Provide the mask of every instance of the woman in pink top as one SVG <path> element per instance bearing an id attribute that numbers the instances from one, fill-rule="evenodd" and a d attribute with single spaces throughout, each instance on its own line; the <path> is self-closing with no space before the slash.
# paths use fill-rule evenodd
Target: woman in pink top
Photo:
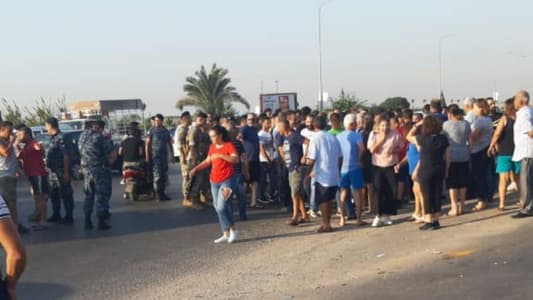
<path id="1" fill-rule="evenodd" d="M 396 179 L 394 171 L 394 167 L 399 161 L 399 154 L 404 144 L 404 138 L 395 130 L 391 130 L 389 119 L 383 116 L 379 118 L 374 131 L 370 133 L 367 146 L 372 155 L 373 175 L 373 186 L 374 194 L 372 208 L 372 212 L 376 216 L 371 226 L 378 227 L 382 225 L 391 225 L 392 223 L 390 216 L 397 214 L 396 199 Z"/>

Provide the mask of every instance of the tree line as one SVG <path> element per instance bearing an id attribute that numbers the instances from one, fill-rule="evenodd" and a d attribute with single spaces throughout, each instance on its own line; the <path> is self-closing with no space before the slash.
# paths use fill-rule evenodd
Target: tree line
<path id="1" fill-rule="evenodd" d="M 24 106 L 19 105 L 13 100 L 9 100 L 5 98 L 1 98 L 1 119 L 4 121 L 8 121 L 17 124 L 23 123 L 29 126 L 38 126 L 43 125 L 48 117 L 52 116 L 56 116 L 67 110 L 66 98 L 62 97 L 54 101 L 41 97 L 32 104 Z"/>

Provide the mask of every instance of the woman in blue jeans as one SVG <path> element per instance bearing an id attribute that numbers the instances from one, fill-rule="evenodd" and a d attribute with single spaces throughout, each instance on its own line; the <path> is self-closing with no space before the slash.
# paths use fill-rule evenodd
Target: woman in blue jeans
<path id="1" fill-rule="evenodd" d="M 212 143 L 209 148 L 208 155 L 206 159 L 190 171 L 192 177 L 195 173 L 211 166 L 210 176 L 209 176 L 214 205 L 217 214 L 223 235 L 214 241 L 216 244 L 226 242 L 231 243 L 235 241 L 238 235 L 238 232 L 235 227 L 233 219 L 233 212 L 232 203 L 230 199 L 233 192 L 236 188 L 233 165 L 239 162 L 239 157 L 229 137 L 227 130 L 224 127 L 216 125 L 209 132 L 209 136 Z"/>

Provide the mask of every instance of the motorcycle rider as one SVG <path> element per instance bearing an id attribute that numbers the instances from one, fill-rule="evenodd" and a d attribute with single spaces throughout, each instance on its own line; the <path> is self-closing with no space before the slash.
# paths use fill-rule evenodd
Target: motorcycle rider
<path id="1" fill-rule="evenodd" d="M 144 143 L 141 137 L 141 133 L 139 129 L 134 124 L 130 124 L 130 127 L 127 131 L 127 135 L 121 143 L 118 149 L 118 155 L 122 157 L 123 161 L 122 169 L 124 170 L 128 168 L 145 168 L 144 159 L 145 156 L 144 151 Z M 124 198 L 128 199 L 129 195 L 126 193 L 124 193 Z"/>
<path id="2" fill-rule="evenodd" d="M 144 143 L 141 137 L 141 133 L 139 129 L 130 127 L 127 131 L 127 137 L 122 141 L 118 150 L 118 155 L 123 158 L 123 169 L 130 166 L 134 166 L 136 167 L 140 166 L 145 156 L 144 149 Z"/>

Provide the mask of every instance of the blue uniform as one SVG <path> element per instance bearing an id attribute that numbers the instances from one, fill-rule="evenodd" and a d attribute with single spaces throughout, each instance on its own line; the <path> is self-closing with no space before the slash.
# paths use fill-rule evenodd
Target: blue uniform
<path id="1" fill-rule="evenodd" d="M 154 190 L 158 193 L 162 193 L 165 189 L 168 171 L 168 146 L 171 140 L 170 134 L 168 130 L 164 127 L 155 127 L 150 130 L 149 139 L 150 137 L 150 156 L 152 169 L 153 173 L 154 183 Z"/>
<path id="2" fill-rule="evenodd" d="M 65 168 L 70 168 L 70 166 L 64 166 L 64 155 L 70 156 L 73 152 L 72 150 L 73 145 L 71 141 L 66 141 L 62 133 L 58 131 L 56 134 L 51 136 L 49 142 L 49 146 L 46 155 L 46 166 L 49 171 L 50 198 L 51 200 L 53 211 L 53 217 L 60 218 L 61 202 L 62 199 L 66 218 L 72 218 L 74 205 L 73 196 L 73 190 L 70 182 L 65 181 L 63 177 Z"/>
<path id="3" fill-rule="evenodd" d="M 99 216 L 107 216 L 109 212 L 109 200 L 112 192 L 111 183 L 111 173 L 107 159 L 109 155 L 113 150 L 112 144 L 104 137 L 102 133 L 89 129 L 82 133 L 79 140 L 79 148 L 81 156 L 82 169 L 84 177 L 84 186 L 85 196 L 84 210 L 86 215 L 91 215 L 93 211 L 95 199 L 96 201 L 96 214 Z"/>

